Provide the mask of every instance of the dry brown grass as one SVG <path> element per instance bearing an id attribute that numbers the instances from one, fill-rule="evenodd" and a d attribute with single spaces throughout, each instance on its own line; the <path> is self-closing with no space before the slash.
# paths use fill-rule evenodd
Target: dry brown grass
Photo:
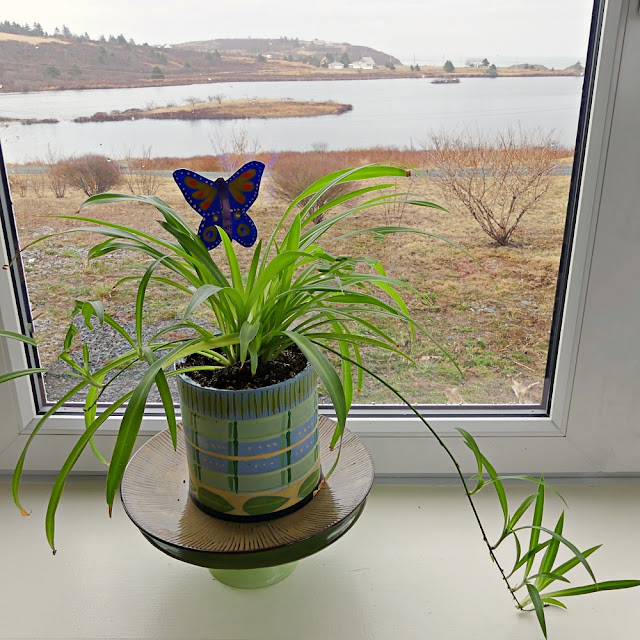
<path id="1" fill-rule="evenodd" d="M 508 403 L 539 400 L 546 363 L 549 334 L 570 177 L 554 176 L 548 193 L 524 219 L 508 247 L 499 247 L 483 234 L 470 216 L 414 208 L 402 211 L 400 223 L 441 234 L 463 245 L 483 266 L 444 243 L 406 234 L 377 239 L 368 235 L 326 247 L 332 252 L 375 256 L 381 259 L 390 274 L 407 282 L 424 294 L 407 296 L 412 317 L 424 323 L 436 338 L 453 354 L 466 376 L 462 379 L 451 364 L 424 337 L 411 346 L 405 333 L 398 332 L 398 342 L 406 345 L 416 364 L 399 362 L 398 358 L 377 354 L 368 362 L 416 402 Z M 139 254 L 120 254 L 86 265 L 87 249 L 97 241 L 91 234 L 61 236 L 25 251 L 23 257 L 43 362 L 48 365 L 56 356 L 74 298 L 101 299 L 124 322 L 133 320 L 135 284 L 127 284 L 114 291 L 110 287 L 124 269 L 141 274 L 146 263 Z M 64 199 L 55 199 L 51 193 L 39 198 L 31 191 L 15 200 L 18 229 L 23 245 L 41 235 L 73 227 L 72 223 L 53 216 L 74 212 L 83 200 L 83 193 L 71 188 Z M 85 213 L 162 235 L 157 221 L 161 216 L 150 208 L 132 204 L 88 208 Z M 260 197 L 250 212 L 263 237 L 268 234 L 286 205 L 274 197 L 266 177 Z M 156 286 L 146 312 L 152 321 L 168 320 L 176 315 L 176 292 Z M 157 194 L 179 210 L 195 228 L 201 218 L 191 210 L 170 178 L 161 178 Z M 396 223 L 399 212 L 382 210 L 354 216 L 342 230 Z M 361 402 L 394 402 L 393 395 L 368 381 Z M 410 188 L 438 202 L 435 185 L 429 180 L 414 176 Z M 250 251 L 237 247 L 242 265 L 248 265 Z M 196 159 L 173 164 L 199 169 Z M 376 150 L 367 150 L 370 160 L 376 159 Z M 352 160 L 364 150 L 345 157 Z"/>

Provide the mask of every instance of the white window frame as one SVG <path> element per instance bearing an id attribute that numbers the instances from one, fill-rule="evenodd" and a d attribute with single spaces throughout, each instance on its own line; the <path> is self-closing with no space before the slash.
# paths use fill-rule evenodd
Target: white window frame
<path id="1" fill-rule="evenodd" d="M 638 0 L 609 0 L 606 5 L 579 205 L 551 407 L 548 416 L 524 415 L 513 417 L 490 415 L 473 417 L 439 416 L 429 420 L 471 472 L 474 468 L 455 427 L 463 427 L 477 437 L 485 454 L 501 472 L 540 472 L 565 475 L 600 476 L 640 473 L 640 333 L 637 328 L 640 315 L 640 296 L 636 274 L 640 274 L 640 114 L 640 20 Z M 450 462 L 418 419 L 400 415 L 371 418 L 353 411 L 347 427 L 360 435 L 373 453 L 377 474 L 397 476 L 440 476 L 453 474 Z M 11 471 L 37 419 L 29 380 L 23 379 L 0 386 L 3 421 L 0 431 L 0 472 Z M 84 425 L 81 416 L 64 410 L 52 418 L 33 443 L 24 470 L 44 473 L 59 469 Z M 15 296 L 6 270 L 0 277 L 0 327 L 20 331 Z M 0 371 L 25 367 L 25 354 L 21 345 L 0 341 Z M 115 440 L 119 419 L 111 418 L 96 436 L 100 448 L 109 454 Z M 139 444 L 166 425 L 162 415 L 150 415 L 144 418 Z M 90 453 L 84 454 L 75 469 L 84 472 L 104 471 Z M 0 242 L 0 261 L 6 262 L 6 247 Z"/>

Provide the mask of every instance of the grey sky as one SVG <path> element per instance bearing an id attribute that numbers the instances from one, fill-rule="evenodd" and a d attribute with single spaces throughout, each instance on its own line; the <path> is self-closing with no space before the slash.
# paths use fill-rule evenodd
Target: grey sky
<path id="1" fill-rule="evenodd" d="M 482 2 L 476 0 L 323 0 L 318 3 L 300 0 L 251 0 L 219 2 L 212 0 L 82 0 L 28 0 L 3 7 L 2 19 L 21 23 L 39 21 L 48 32 L 65 23 L 74 33 L 88 32 L 92 37 L 121 33 L 137 42 L 170 43 L 226 37 L 275 37 L 284 36 L 368 45 L 406 60 L 411 58 L 430 59 L 475 57 L 516 56 L 522 58 L 565 56 L 585 59 L 591 8 L 590 0 L 489 0 Z"/>

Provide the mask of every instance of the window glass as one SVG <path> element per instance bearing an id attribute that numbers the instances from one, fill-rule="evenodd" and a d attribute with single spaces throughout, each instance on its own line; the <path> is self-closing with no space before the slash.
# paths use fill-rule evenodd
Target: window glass
<path id="1" fill-rule="evenodd" d="M 450 213 L 395 205 L 350 220 L 343 229 L 383 225 L 415 227 L 447 237 L 473 256 L 442 242 L 409 235 L 359 237 L 335 246 L 335 252 L 376 256 L 391 274 L 417 289 L 405 295 L 411 314 L 430 333 L 414 340 L 400 327 L 388 327 L 414 362 L 371 351 L 368 363 L 415 403 L 441 405 L 546 404 L 549 346 L 567 214 L 586 67 L 592 5 L 589 0 L 531 3 L 417 2 L 385 3 L 357 0 L 348 4 L 326 1 L 309 16 L 297 2 L 249 2 L 240 26 L 237 13 L 184 1 L 181 20 L 168 19 L 174 6 L 146 2 L 87 7 L 81 14 L 38 2 L 12 7 L 0 24 L 0 135 L 10 177 L 17 231 L 23 248 L 39 236 L 73 228 L 73 223 L 55 216 L 73 214 L 92 187 L 78 179 L 78 167 L 101 179 L 100 190 L 155 193 L 179 209 L 195 227 L 199 222 L 170 176 L 180 166 L 213 176 L 228 175 L 253 156 L 266 162 L 268 172 L 251 215 L 266 236 L 290 199 L 322 172 L 377 161 L 401 162 L 422 170 L 397 184 L 397 190 L 426 194 Z M 134 325 L 135 282 L 112 287 L 121 276 L 141 274 L 148 264 L 136 253 L 86 261 L 95 235 L 59 235 L 21 252 L 41 362 L 51 370 L 45 379 L 47 400 L 56 400 L 74 383 L 57 357 L 74 301 L 100 299 L 127 329 Z M 176 321 L 184 307 L 173 289 L 154 284 L 146 310 L 150 334 Z M 89 214 L 158 233 L 157 216 L 150 207 L 123 205 L 89 210 Z M 127 347 L 106 330 L 90 339 L 91 352 L 99 364 Z M 394 395 L 367 379 L 358 403 L 396 403 Z M 126 371 L 109 388 L 115 394 L 140 372 Z M 303 115 L 290 118 L 287 103 L 295 103 Z M 462 377 L 436 342 L 459 364 Z M 203 109 L 225 119 L 202 119 Z M 235 118 L 247 106 L 255 117 Z M 148 117 L 164 109 L 171 119 Z M 220 38 L 211 41 L 211 24 Z"/>

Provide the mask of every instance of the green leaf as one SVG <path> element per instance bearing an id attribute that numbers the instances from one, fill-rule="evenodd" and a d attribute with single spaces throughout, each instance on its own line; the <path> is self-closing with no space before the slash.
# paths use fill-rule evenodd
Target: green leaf
<path id="1" fill-rule="evenodd" d="M 530 560 L 534 561 L 533 560 L 538 553 L 550 545 L 551 539 L 544 542 L 537 545 L 532 549 L 528 550 L 524 555 L 515 562 L 511 572 L 507 577 L 509 577 Z M 517 529 L 513 530 L 517 532 Z"/>
<path id="2" fill-rule="evenodd" d="M 563 597 L 586 594 L 601 591 L 614 590 L 630 588 L 640 586 L 640 580 L 615 580 L 611 581 L 605 581 L 592 584 L 565 589 L 545 594 L 545 598 L 554 597 Z"/>
<path id="3" fill-rule="evenodd" d="M 26 456 L 31 443 L 47 420 L 52 415 L 67 402 L 74 397 L 87 386 L 88 382 L 84 381 L 74 387 L 61 397 L 58 401 L 54 403 L 40 419 L 29 436 L 16 465 L 12 477 L 12 495 L 15 503 L 23 515 L 28 515 L 21 503 L 19 497 L 19 490 L 23 467 Z"/>
<path id="4" fill-rule="evenodd" d="M 524 529 L 532 529 L 532 531 L 542 531 L 548 534 L 553 538 L 558 540 L 573 552 L 576 557 L 585 568 L 594 581 L 596 582 L 595 576 L 589 564 L 584 556 L 575 545 L 562 536 L 551 530 L 538 525 L 532 525 L 530 526 L 524 526 L 514 530 L 514 531 Z M 529 561 L 526 565 L 529 566 Z M 531 558 L 531 565 L 533 561 Z"/>
<path id="5" fill-rule="evenodd" d="M 484 457 L 473 437 L 465 430 L 461 428 L 457 428 L 457 431 L 462 435 L 466 445 L 469 447 L 475 456 L 478 470 L 476 487 L 470 492 L 472 495 L 478 492 L 485 484 L 482 477 L 483 475 L 483 461 Z"/>
<path id="6" fill-rule="evenodd" d="M 558 580 L 569 583 L 570 581 L 565 577 L 559 574 L 556 574 L 552 572 L 539 572 L 529 577 L 531 580 L 540 578 L 544 578 L 548 579 L 552 582 Z"/>
<path id="7" fill-rule="evenodd" d="M 542 521 L 544 506 L 545 489 L 544 485 L 540 484 L 538 490 L 535 504 L 529 543 L 529 551 L 533 550 L 538 544 L 540 532 L 539 526 L 541 525 Z M 525 572 L 525 581 L 529 574 L 533 564 L 534 556 L 531 556 L 527 561 Z M 540 480 L 543 480 L 542 475 Z"/>
<path id="8" fill-rule="evenodd" d="M 44 368 L 30 368 L 30 369 L 15 371 L 0 375 L 0 384 L 7 382 L 11 380 L 30 375 L 40 373 L 46 373 L 48 370 Z"/>
<path id="9" fill-rule="evenodd" d="M 557 538 L 553 538 L 542 559 L 539 570 L 539 575 L 542 577 L 536 581 L 536 587 L 541 590 L 542 587 L 542 578 L 549 578 L 554 563 L 560 546 L 560 540 Z M 558 520 L 554 530 L 556 534 L 561 535 L 563 530 L 564 520 L 564 512 L 562 512 Z M 564 579 L 560 577 L 557 579 Z"/>
<path id="10" fill-rule="evenodd" d="M 300 499 L 305 497 L 314 490 L 320 479 L 321 471 L 320 469 L 316 469 L 304 480 L 299 489 L 297 495 Z"/>
<path id="11" fill-rule="evenodd" d="M 183 320 L 186 321 L 187 319 L 195 309 L 207 299 L 221 291 L 221 287 L 210 284 L 204 284 L 194 292 L 183 315 Z"/>
<path id="12" fill-rule="evenodd" d="M 104 307 L 101 301 L 89 301 L 85 302 L 77 300 L 75 301 L 76 307 L 76 311 L 79 311 L 82 315 L 84 319 L 86 327 L 93 331 L 94 328 L 91 323 L 91 318 L 95 315 L 98 319 L 99 323 L 102 325 L 104 321 L 104 316 L 105 314 Z"/>
<path id="13" fill-rule="evenodd" d="M 84 415 L 85 429 L 89 428 L 96 419 L 97 404 L 100 387 L 92 385 L 88 392 L 84 407 Z M 94 438 L 90 438 L 90 444 L 91 448 L 96 458 L 103 464 L 108 466 L 108 462 L 98 449 Z M 99 373 L 94 375 L 94 379 L 97 383 L 102 384 L 104 380 L 104 373 Z"/>
<path id="14" fill-rule="evenodd" d="M 503 484 L 499 479 L 498 475 L 493 467 L 483 454 L 482 458 L 483 464 L 489 475 L 494 487 L 503 512 L 503 531 L 507 531 L 508 519 L 508 504 L 505 490 Z"/>
<path id="15" fill-rule="evenodd" d="M 22 342 L 33 346 L 37 346 L 36 339 L 15 332 L 4 330 L 0 330 L 0 336 L 2 336 L 17 340 Z"/>
<path id="16" fill-rule="evenodd" d="M 559 607 L 566 610 L 568 608 L 560 601 L 546 596 L 542 596 L 542 598 L 541 598 L 543 602 L 551 605 Z"/>
<path id="17" fill-rule="evenodd" d="M 514 513 L 509 521 L 507 529 L 512 530 L 536 498 L 538 494 L 531 494 L 524 500 Z"/>
<path id="18" fill-rule="evenodd" d="M 218 227 L 218 231 L 221 238 L 231 273 L 232 281 L 232 287 L 242 295 L 244 295 L 244 290 L 242 278 L 238 261 L 234 248 L 227 234 L 222 227 Z"/>
<path id="19" fill-rule="evenodd" d="M 219 512 L 226 513 L 234 510 L 234 506 L 221 496 L 219 494 L 212 492 L 204 487 L 200 486 L 197 491 L 198 497 L 202 503 Z"/>
<path id="20" fill-rule="evenodd" d="M 558 575 L 563 575 L 580 563 L 580 560 L 576 557 L 572 557 L 567 561 L 554 569 L 554 573 Z M 599 549 L 603 545 L 597 545 L 584 551 L 582 555 L 586 558 Z M 538 586 L 540 592 L 553 581 L 547 579 L 543 579 L 539 587 Z"/>
<path id="21" fill-rule="evenodd" d="M 529 596 L 533 605 L 542 631 L 545 638 L 547 638 L 547 632 L 545 619 L 544 612 L 544 605 L 542 601 L 539 593 L 537 589 L 531 584 L 527 583 L 526 586 L 529 593 Z"/>
<path id="22" fill-rule="evenodd" d="M 245 287 L 245 291 L 248 295 L 251 291 L 256 277 L 258 266 L 260 260 L 262 244 L 262 240 L 259 240 L 255 248 L 250 267 L 248 272 L 247 279 Z"/>
<path id="23" fill-rule="evenodd" d="M 143 309 L 147 286 L 152 275 L 155 270 L 164 259 L 164 256 L 155 261 L 145 272 L 140 282 L 137 293 L 136 300 L 135 320 L 137 341 L 139 348 L 142 348 L 143 342 L 142 338 L 143 322 Z"/>
<path id="24" fill-rule="evenodd" d="M 45 519 L 45 527 L 47 539 L 55 555 L 56 552 L 54 540 L 55 524 L 55 516 L 60 499 L 68 476 L 87 444 L 101 425 L 121 406 L 131 397 L 132 391 L 121 397 L 109 407 L 90 425 L 86 429 L 76 443 L 71 452 L 62 466 L 52 489 Z"/>
<path id="25" fill-rule="evenodd" d="M 344 430 L 347 416 L 347 406 L 345 396 L 345 392 L 341 380 L 333 366 L 312 341 L 305 337 L 294 332 L 286 331 L 282 333 L 298 346 L 318 375 L 322 381 L 332 400 L 336 414 L 337 424 L 329 447 L 334 447 Z"/>
<path id="26" fill-rule="evenodd" d="M 247 321 L 243 323 L 239 333 L 240 339 L 240 362 L 244 362 L 246 358 L 248 349 L 251 342 L 256 336 L 260 328 L 260 324 L 256 323 L 252 324 Z"/>
<path id="27" fill-rule="evenodd" d="M 174 403 L 173 400 L 164 371 L 162 369 L 156 374 L 155 383 L 157 388 L 162 402 L 174 450 L 177 448 L 177 426 Z"/>
<path id="28" fill-rule="evenodd" d="M 79 332 L 76 326 L 72 322 L 68 327 L 63 343 L 63 351 L 67 351 L 71 348 L 73 339 Z"/>
<path id="29" fill-rule="evenodd" d="M 290 500 L 289 498 L 281 496 L 257 496 L 246 501 L 242 507 L 245 512 L 250 515 L 259 515 L 268 514 L 276 511 Z"/>

